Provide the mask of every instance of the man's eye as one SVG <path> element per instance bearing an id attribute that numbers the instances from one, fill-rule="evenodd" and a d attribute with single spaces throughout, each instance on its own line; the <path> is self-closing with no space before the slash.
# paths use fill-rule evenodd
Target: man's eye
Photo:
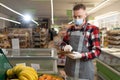
<path id="1" fill-rule="evenodd" d="M 82 16 L 78 16 L 78 18 L 82 18 Z"/>
<path id="2" fill-rule="evenodd" d="M 82 16 L 74 16 L 74 18 L 82 18 Z"/>
<path id="3" fill-rule="evenodd" d="M 74 16 L 74 18 L 77 18 L 77 16 Z"/>

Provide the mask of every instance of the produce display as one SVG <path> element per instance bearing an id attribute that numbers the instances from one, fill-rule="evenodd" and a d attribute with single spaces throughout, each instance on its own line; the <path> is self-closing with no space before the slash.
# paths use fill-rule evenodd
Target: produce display
<path id="1" fill-rule="evenodd" d="M 120 30 L 111 30 L 106 33 L 109 35 L 111 35 L 116 36 L 114 35 L 119 36 L 120 34 Z"/>
<path id="2" fill-rule="evenodd" d="M 18 38 L 20 43 L 20 48 L 26 48 L 30 47 L 30 43 L 31 35 L 31 31 L 28 29 L 17 29 L 11 28 L 13 29 L 9 29 L 8 37 L 10 42 L 13 42 L 11 40 L 15 38 Z"/>
<path id="3" fill-rule="evenodd" d="M 20 64 L 16 66 L 11 69 L 8 69 L 6 73 L 7 74 L 7 78 L 8 80 L 11 79 L 26 80 L 38 80 L 38 76 L 36 70 L 34 68 L 27 66 L 25 66 L 21 64 Z"/>
<path id="4" fill-rule="evenodd" d="M 55 75 L 49 74 L 40 74 L 42 75 L 37 74 L 37 72 L 34 68 L 27 66 L 25 66 L 21 64 L 18 65 L 12 68 L 7 70 L 6 72 L 7 78 L 7 80 L 12 80 L 10 79 L 15 80 L 63 80 L 63 78 L 59 76 L 54 74 Z"/>
<path id="5" fill-rule="evenodd" d="M 107 32 L 107 36 L 108 34 L 107 38 L 108 36 L 108 46 L 111 47 L 120 48 L 120 30 L 111 30 Z"/>
<path id="6" fill-rule="evenodd" d="M 63 78 L 59 77 L 59 76 L 47 74 L 42 74 L 44 75 L 40 76 L 38 80 L 63 80 Z"/>
<path id="7" fill-rule="evenodd" d="M 0 48 L 10 48 L 11 46 L 8 40 L 8 36 L 4 34 L 0 34 Z"/>

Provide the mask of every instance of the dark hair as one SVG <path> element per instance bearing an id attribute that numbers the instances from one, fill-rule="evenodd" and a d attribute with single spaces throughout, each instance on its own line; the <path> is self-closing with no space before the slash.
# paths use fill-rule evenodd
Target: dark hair
<path id="1" fill-rule="evenodd" d="M 86 10 L 86 6 L 83 4 L 76 4 L 73 8 L 74 11 L 77 10 L 81 9 Z"/>

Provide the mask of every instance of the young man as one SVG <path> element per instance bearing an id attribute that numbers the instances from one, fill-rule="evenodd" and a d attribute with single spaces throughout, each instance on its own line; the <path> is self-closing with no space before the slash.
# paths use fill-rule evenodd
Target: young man
<path id="1" fill-rule="evenodd" d="M 67 56 L 66 58 L 65 71 L 67 75 L 73 77 L 77 77 L 77 74 L 79 78 L 82 79 L 90 80 L 94 80 L 94 66 L 92 62 L 93 59 L 99 56 L 101 51 L 100 46 L 100 40 L 99 31 L 98 27 L 97 27 L 94 25 L 89 24 L 86 19 L 87 19 L 86 9 L 85 5 L 81 4 L 78 4 L 74 6 L 73 11 L 74 25 L 70 26 L 67 32 L 68 35 L 64 37 L 63 41 L 66 43 L 70 42 L 69 43 L 69 45 L 67 45 L 64 47 L 64 51 L 70 51 L 72 48 L 73 54 L 70 55 L 75 58 L 73 59 L 71 59 L 71 58 Z M 76 64 L 77 61 L 77 66 Z M 77 71 L 76 69 L 77 67 Z"/>

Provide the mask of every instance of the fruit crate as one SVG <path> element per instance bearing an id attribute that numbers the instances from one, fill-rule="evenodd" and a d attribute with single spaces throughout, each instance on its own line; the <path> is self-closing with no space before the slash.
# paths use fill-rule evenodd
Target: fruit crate
<path id="1" fill-rule="evenodd" d="M 12 66 L 4 54 L 1 48 L 0 50 L 0 80 L 6 80 L 6 71 L 10 68 L 12 68 Z"/>
<path id="2" fill-rule="evenodd" d="M 27 66 L 30 66 L 37 70 L 38 74 L 41 73 L 39 74 L 43 73 L 47 73 L 54 74 L 58 73 L 57 64 L 57 59 L 58 59 L 56 50 L 52 48 L 53 49 L 44 49 L 38 48 L 40 49 L 35 48 L 37 49 L 27 48 L 29 49 L 7 49 L 8 52 L 7 55 L 6 55 L 8 59 L 12 65 L 13 66 L 15 66 L 17 64 L 23 64 Z"/>

